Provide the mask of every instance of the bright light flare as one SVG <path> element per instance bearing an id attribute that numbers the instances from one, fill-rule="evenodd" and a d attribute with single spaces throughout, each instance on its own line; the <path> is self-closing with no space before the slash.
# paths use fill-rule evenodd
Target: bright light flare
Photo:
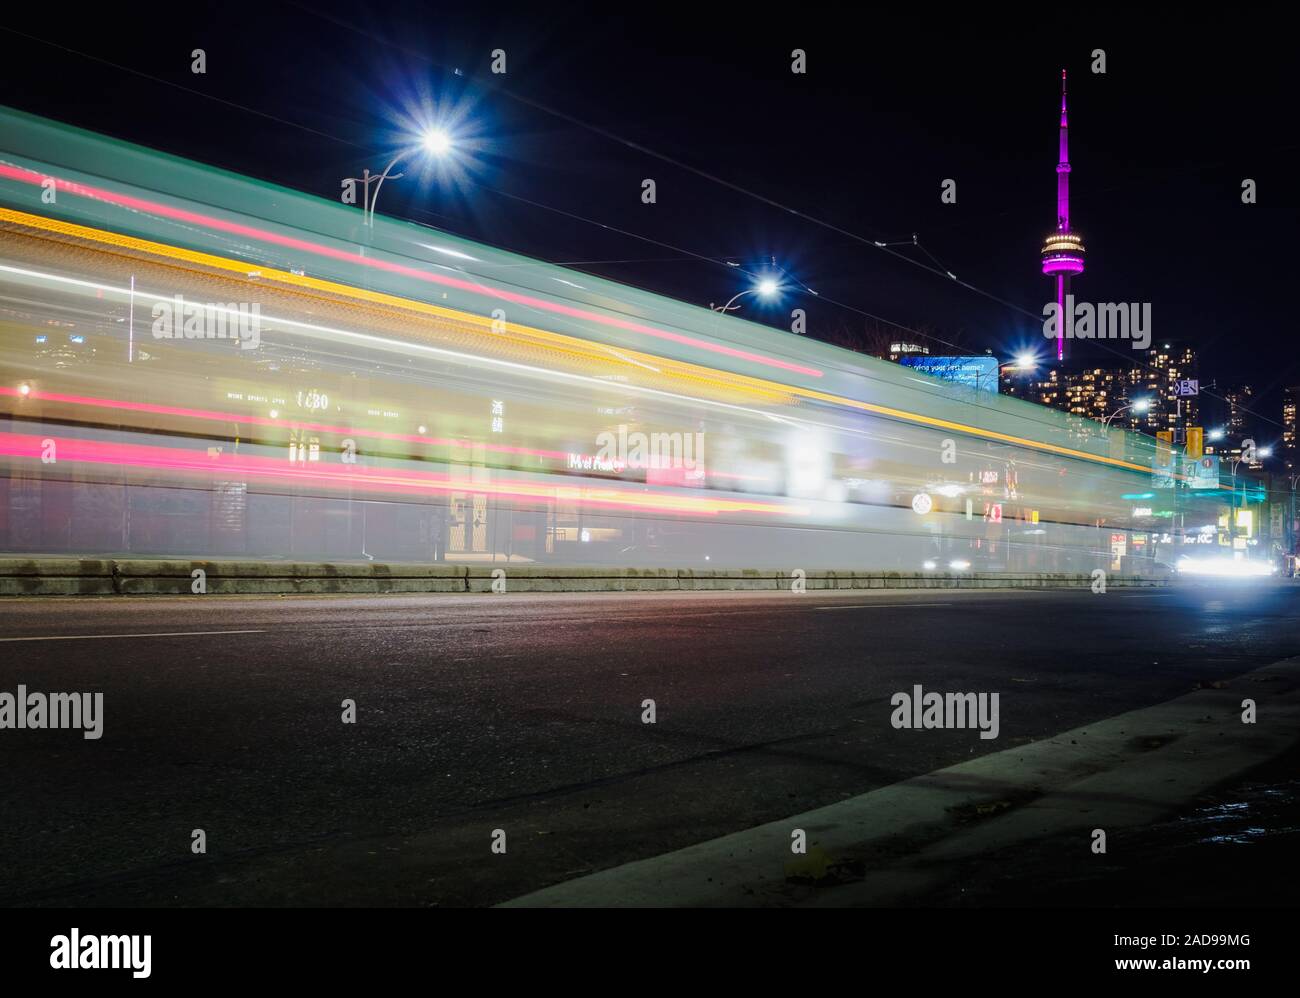
<path id="1" fill-rule="evenodd" d="M 764 278 L 759 281 L 755 289 L 761 298 L 772 298 L 779 292 L 779 285 L 777 281 L 771 278 Z"/>
<path id="2" fill-rule="evenodd" d="M 455 144 L 453 138 L 446 130 L 434 127 L 427 130 L 421 137 L 420 146 L 429 154 L 440 158 L 450 153 L 453 149 Z"/>
<path id="3" fill-rule="evenodd" d="M 1177 569 L 1180 574 L 1222 577 L 1265 577 L 1275 574 L 1277 570 L 1276 566 L 1265 562 L 1221 557 L 1195 558 L 1184 556 L 1177 562 Z"/>

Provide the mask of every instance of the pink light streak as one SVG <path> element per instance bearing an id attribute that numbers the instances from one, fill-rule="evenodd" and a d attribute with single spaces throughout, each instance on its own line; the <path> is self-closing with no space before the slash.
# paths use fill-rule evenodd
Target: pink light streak
<path id="1" fill-rule="evenodd" d="M 26 397 L 14 388 L 0 387 L 0 396 L 19 398 L 29 401 L 38 400 L 160 415 L 272 427 L 283 427 L 349 436 L 354 436 L 439 446 L 474 447 L 473 441 L 336 426 L 293 419 L 279 419 L 213 410 L 205 410 L 62 394 L 31 391 Z M 534 449 L 496 444 L 482 444 L 487 451 L 567 460 L 567 452 Z"/>
<path id="2" fill-rule="evenodd" d="M 289 465 L 282 459 L 247 455 L 214 457 L 185 449 L 65 438 L 55 440 L 59 462 L 167 471 L 193 477 L 235 477 L 284 487 L 308 483 L 320 487 L 331 486 L 375 494 L 396 493 L 418 495 L 479 493 L 518 499 L 581 503 L 611 509 L 710 516 L 726 512 L 797 514 L 804 511 L 775 503 L 656 493 L 637 486 L 593 488 L 545 484 L 506 479 L 493 482 L 469 482 L 447 474 L 353 465 L 347 469 L 318 462 Z M 0 433 L 0 455 L 39 461 L 47 436 Z"/>
<path id="3" fill-rule="evenodd" d="M 612 317 L 526 294 L 488 287 L 480 283 L 426 271 L 391 261 L 362 256 L 340 249 L 187 210 L 54 177 L 56 190 L 161 217 L 352 264 L 356 264 L 541 310 L 665 340 L 759 364 L 813 377 L 823 377 L 820 370 L 627 320 Z M 27 169 L 0 163 L 0 177 L 39 186 L 47 177 Z"/>

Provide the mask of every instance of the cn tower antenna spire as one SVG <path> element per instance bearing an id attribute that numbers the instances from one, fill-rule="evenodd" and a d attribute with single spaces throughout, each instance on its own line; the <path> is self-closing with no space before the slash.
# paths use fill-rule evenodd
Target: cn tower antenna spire
<path id="1" fill-rule="evenodd" d="M 1043 273 L 1054 278 L 1058 310 L 1057 315 L 1058 327 L 1057 356 L 1058 362 L 1063 361 L 1065 332 L 1068 327 L 1067 307 L 1071 276 L 1082 273 L 1084 269 L 1084 248 L 1080 236 L 1070 228 L 1069 191 L 1069 177 L 1071 170 L 1068 147 L 1067 74 L 1064 67 L 1061 72 L 1061 105 L 1059 125 L 1059 152 L 1057 168 L 1057 223 L 1054 231 L 1049 235 L 1041 252 Z"/>

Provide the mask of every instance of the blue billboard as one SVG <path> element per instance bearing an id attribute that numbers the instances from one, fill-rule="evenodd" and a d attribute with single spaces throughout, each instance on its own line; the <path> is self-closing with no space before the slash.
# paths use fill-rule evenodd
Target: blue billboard
<path id="1" fill-rule="evenodd" d="M 976 389 L 988 391 L 995 394 L 999 392 L 999 362 L 994 356 L 964 356 L 942 357 L 923 355 L 906 355 L 899 358 L 899 363 L 916 369 L 930 376 L 960 383 Z"/>

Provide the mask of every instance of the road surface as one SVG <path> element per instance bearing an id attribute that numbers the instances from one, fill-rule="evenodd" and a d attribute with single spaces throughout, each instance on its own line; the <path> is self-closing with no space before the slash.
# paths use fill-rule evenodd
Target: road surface
<path id="1" fill-rule="evenodd" d="M 905 591 L 826 593 L 559 594 L 37 599 L 0 600 L 0 691 L 103 692 L 103 736 L 92 741 L 71 730 L 0 730 L 0 902 L 11 905 L 484 905 L 849 798 L 921 774 L 1172 698 L 1300 652 L 1300 586 L 1273 584 L 1111 591 Z M 969 730 L 898 730 L 890 725 L 892 695 L 920 684 L 926 691 L 1000 693 L 1000 731 L 994 740 Z M 355 700 L 355 724 L 343 724 L 344 700 Z M 196 828 L 206 836 L 206 854 L 191 851 Z M 505 831 L 505 854 L 491 851 L 496 829 Z M 655 724 L 643 723 L 646 700 L 654 700 Z"/>

